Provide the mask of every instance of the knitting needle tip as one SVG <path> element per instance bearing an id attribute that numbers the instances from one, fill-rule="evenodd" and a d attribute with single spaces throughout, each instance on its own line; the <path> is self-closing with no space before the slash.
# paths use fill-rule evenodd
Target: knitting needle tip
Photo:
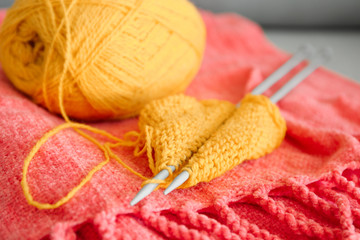
<path id="1" fill-rule="evenodd" d="M 159 184 L 155 183 L 148 183 L 140 190 L 132 200 L 130 203 L 131 206 L 133 206 L 150 194 Z M 169 171 L 166 169 L 164 169 L 160 171 L 153 179 L 161 180 L 165 180 L 169 175 Z M 172 173 L 175 169 L 175 167 L 173 166 L 169 166 L 172 171 Z"/>
<path id="2" fill-rule="evenodd" d="M 136 204 L 147 196 L 156 188 L 158 184 L 150 183 L 148 184 L 146 184 L 136 195 L 132 200 L 130 203 L 131 206 L 137 205 Z"/>
<path id="3" fill-rule="evenodd" d="M 183 171 L 175 178 L 174 179 L 169 186 L 165 189 L 164 194 L 166 195 L 173 191 L 175 189 L 180 186 L 186 181 L 187 181 L 190 176 L 189 172 L 187 171 Z"/>

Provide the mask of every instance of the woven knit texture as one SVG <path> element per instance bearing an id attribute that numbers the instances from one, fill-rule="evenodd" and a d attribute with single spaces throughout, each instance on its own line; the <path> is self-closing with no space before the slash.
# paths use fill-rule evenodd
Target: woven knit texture
<path id="1" fill-rule="evenodd" d="M 360 199 L 360 114 L 360 88 L 358 84 L 324 68 L 319 68 L 277 104 L 286 122 L 287 130 L 285 139 L 277 149 L 264 157 L 244 162 L 221 176 L 207 183 L 200 183 L 190 188 L 177 190 L 166 196 L 159 189 L 132 208 L 128 204 L 140 187 L 142 179 L 131 173 L 113 159 L 98 172 L 93 177 L 69 202 L 54 210 L 40 210 L 27 203 L 20 185 L 22 174 L 23 161 L 38 139 L 48 131 L 65 121 L 41 108 L 16 90 L 1 71 L 0 81 L 0 239 L 206 239 L 359 239 L 360 219 L 359 203 Z M 277 49 L 267 41 L 261 29 L 255 23 L 236 15 L 214 15 L 203 11 L 202 15 L 207 28 L 207 44 L 203 64 L 198 74 L 185 93 L 198 99 L 219 99 L 236 103 L 288 59 L 290 55 Z M 104 156 L 101 150 L 69 128 L 53 137 L 41 148 L 29 166 L 28 181 L 34 200 L 53 203 L 65 195 L 84 178 L 91 169 L 102 161 Z M 153 175 L 146 156 L 134 157 L 132 147 L 119 147 L 113 150 L 123 161 L 135 170 L 149 178 Z M 92 123 L 91 125 L 106 130 L 121 139 L 127 131 L 138 130 L 138 119 Z M 281 80 L 287 80 L 302 68 L 302 63 Z M 278 88 L 278 84 L 264 94 L 268 96 Z"/>
<path id="2" fill-rule="evenodd" d="M 139 127 L 142 133 L 140 142 L 144 142 L 149 160 L 149 166 L 155 175 L 165 168 L 171 173 L 170 165 L 177 167 L 174 174 L 167 178 L 165 183 L 160 184 L 160 187 L 168 186 L 181 169 L 190 172 L 191 178 L 180 187 L 184 188 L 193 186 L 201 182 L 208 182 L 224 173 L 245 160 L 256 159 L 270 153 L 281 144 L 286 132 L 286 124 L 277 107 L 265 96 L 256 96 L 249 94 L 242 100 L 239 108 L 235 110 L 235 106 L 228 102 L 214 100 L 199 102 L 195 99 L 181 94 L 157 100 L 146 106 L 140 113 Z M 143 184 L 160 181 L 159 180 L 146 180 Z M 153 153 L 156 159 L 154 164 Z"/>
<path id="3" fill-rule="evenodd" d="M 198 149 L 223 122 L 232 115 L 235 109 L 234 105 L 227 101 L 207 100 L 199 102 L 194 98 L 180 94 L 154 101 L 146 106 L 140 113 L 139 122 L 139 127 L 144 136 L 142 137 L 146 145 L 147 154 L 149 159 L 149 165 L 154 174 L 156 174 L 167 166 L 170 165 L 178 167 L 182 167 L 185 161 L 189 159 Z M 152 156 L 154 153 L 154 161 Z"/>
<path id="4" fill-rule="evenodd" d="M 286 124 L 280 113 L 278 108 L 266 96 L 256 96 L 248 94 L 241 101 L 240 107 L 230 116 L 222 126 L 213 133 L 210 137 L 189 160 L 184 169 L 190 173 L 190 179 L 181 187 L 187 187 L 195 185 L 201 182 L 207 182 L 219 176 L 246 160 L 256 159 L 270 153 L 281 144 L 285 136 L 286 130 Z"/>

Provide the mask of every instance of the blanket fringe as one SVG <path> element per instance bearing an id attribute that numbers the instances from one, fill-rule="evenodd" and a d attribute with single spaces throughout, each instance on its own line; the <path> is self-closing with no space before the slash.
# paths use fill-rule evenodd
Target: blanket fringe
<path id="1" fill-rule="evenodd" d="M 190 209 L 185 205 L 182 209 L 174 210 L 153 211 L 147 204 L 137 208 L 138 212 L 131 214 L 108 212 L 101 212 L 93 219 L 91 225 L 99 235 L 99 239 L 132 239 L 131 230 L 124 231 L 124 226 L 118 224 L 118 219 L 126 217 L 136 226 L 156 233 L 157 239 L 259 239 L 274 240 L 289 239 L 298 237 L 320 239 L 341 239 L 352 240 L 360 238 L 358 231 L 360 224 L 360 210 L 351 207 L 351 203 L 355 201 L 360 202 L 359 176 L 354 170 L 347 170 L 343 172 L 335 171 L 329 174 L 326 178 L 307 184 L 302 183 L 298 178 L 285 179 L 282 187 L 268 190 L 263 186 L 258 188 L 251 194 L 245 196 L 237 202 L 231 203 L 224 198 L 216 200 L 210 207 L 203 209 Z M 234 204 L 250 204 L 258 208 L 263 214 L 273 217 L 274 223 L 287 230 L 289 235 L 282 235 L 272 228 L 258 224 L 251 216 L 240 216 L 233 208 Z M 82 227 L 77 224 L 77 231 L 73 225 L 66 223 L 58 223 L 52 230 L 52 234 L 48 236 L 53 240 L 62 239 L 71 239 L 79 233 Z M 301 212 L 298 208 L 304 207 L 313 211 L 315 215 Z M 281 188 L 282 195 L 276 190 Z M 86 224 L 88 228 L 89 220 Z"/>

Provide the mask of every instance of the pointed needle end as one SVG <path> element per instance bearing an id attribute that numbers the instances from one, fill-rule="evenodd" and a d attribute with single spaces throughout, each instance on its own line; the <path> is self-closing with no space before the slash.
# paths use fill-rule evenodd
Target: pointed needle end
<path id="1" fill-rule="evenodd" d="M 130 203 L 131 206 L 133 206 L 150 194 L 156 188 L 158 184 L 148 183 L 150 184 L 146 184 L 136 195 L 132 200 Z"/>
<path id="2" fill-rule="evenodd" d="M 150 194 L 159 184 L 155 183 L 148 183 L 150 184 L 146 184 L 137 194 L 132 200 L 130 203 L 131 206 L 133 206 Z M 169 173 L 167 169 L 164 169 L 160 171 L 153 179 L 161 180 L 165 180 L 169 175 Z M 176 170 L 174 166 L 169 166 L 172 171 Z"/>
<path id="3" fill-rule="evenodd" d="M 166 195 L 173 191 L 175 189 L 182 185 L 185 181 L 187 181 L 190 176 L 190 175 L 187 171 L 183 171 L 175 178 L 174 179 L 168 187 L 164 190 L 164 194 Z"/>

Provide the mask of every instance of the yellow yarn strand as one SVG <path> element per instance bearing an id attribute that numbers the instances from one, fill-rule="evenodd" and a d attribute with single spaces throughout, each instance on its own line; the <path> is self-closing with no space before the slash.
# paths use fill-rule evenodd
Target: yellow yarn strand
<path id="1" fill-rule="evenodd" d="M 103 151 L 105 156 L 105 160 L 93 168 L 84 179 L 80 182 L 78 186 L 74 187 L 66 196 L 62 198 L 54 204 L 42 203 L 34 200 L 30 192 L 30 189 L 27 180 L 27 174 L 29 166 L 31 161 L 39 150 L 42 145 L 50 138 L 62 130 L 69 128 L 83 128 L 88 129 L 88 126 L 80 124 L 70 122 L 58 126 L 47 133 L 40 139 L 32 149 L 29 154 L 26 158 L 24 162 L 21 185 L 23 189 L 24 194 L 29 204 L 34 206 L 40 209 L 53 209 L 58 207 L 62 205 L 71 199 L 76 193 L 78 191 L 91 179 L 94 174 L 101 169 L 104 165 L 108 163 L 110 159 L 109 156 L 108 151 L 106 151 L 106 148 L 96 141 L 92 141 L 97 147 Z"/>
<path id="2" fill-rule="evenodd" d="M 28 203 L 40 209 L 55 209 L 69 201 L 86 183 L 90 181 L 94 174 L 97 172 L 110 161 L 110 156 L 135 175 L 145 180 L 148 179 L 128 166 L 117 156 L 112 152 L 111 148 L 121 146 L 134 146 L 138 141 L 133 142 L 131 141 L 125 141 L 118 138 L 105 131 L 90 126 L 85 124 L 77 123 L 72 122 L 67 115 L 63 102 L 63 84 L 68 67 L 68 58 L 65 58 L 64 64 L 58 87 L 59 106 L 62 116 L 66 122 L 56 127 L 47 133 L 38 141 L 24 161 L 23 171 L 23 175 L 21 183 L 24 195 Z M 33 199 L 27 180 L 28 169 L 31 161 L 44 143 L 50 138 L 59 132 L 68 128 L 72 128 L 82 136 L 90 141 L 105 153 L 104 154 L 105 160 L 101 162 L 96 166 L 82 179 L 80 183 L 76 186 L 64 197 L 53 204 L 39 202 Z M 69 21 L 65 5 L 62 3 L 62 7 L 64 11 L 64 23 L 67 32 L 66 49 L 66 55 L 69 55 L 70 47 L 69 43 L 71 38 L 70 36 Z M 79 129 L 84 129 L 97 134 L 105 136 L 112 140 L 117 141 L 116 145 L 109 142 L 102 144 L 99 141 Z M 44 76 L 45 76 L 49 68 L 45 67 Z M 126 136 L 133 135 L 137 135 L 131 132 L 130 131 Z M 134 152 L 137 155 L 143 153 L 144 151 Z M 76 1 L 73 1 L 69 8 L 70 8 L 74 5 Z M 55 41 L 57 35 L 55 35 L 54 40 Z M 62 24 L 58 27 L 61 28 Z M 44 78 L 43 82 L 45 82 L 45 78 Z M 46 85 L 45 87 L 42 89 L 46 89 Z"/>
<path id="3" fill-rule="evenodd" d="M 29 154 L 26 158 L 24 162 L 21 185 L 22 186 L 25 197 L 29 204 L 34 206 L 40 209 L 53 209 L 58 207 L 69 201 L 87 182 L 89 182 L 93 175 L 109 162 L 111 157 L 113 158 L 131 172 L 137 176 L 145 180 L 148 179 L 128 166 L 117 156 L 112 152 L 111 148 L 119 146 L 133 146 L 135 142 L 128 141 L 124 141 L 119 139 L 118 143 L 113 145 L 109 142 L 102 144 L 94 138 L 90 137 L 90 136 L 83 133 L 78 129 L 84 129 L 105 136 L 109 137 L 113 140 L 117 138 L 102 130 L 94 128 L 90 126 L 84 124 L 71 122 L 67 122 L 56 127 L 50 131 L 45 134 L 36 144 L 32 149 Z M 64 197 L 59 200 L 54 204 L 42 203 L 34 200 L 30 192 L 30 189 L 27 180 L 27 175 L 29 166 L 31 161 L 44 143 L 48 141 L 51 137 L 55 135 L 61 131 L 68 128 L 75 129 L 84 137 L 96 145 L 99 149 L 104 152 L 105 161 L 101 162 L 90 171 L 85 178 Z"/>
<path id="4" fill-rule="evenodd" d="M 70 37 L 69 29 L 68 25 L 68 14 L 71 10 L 71 8 L 76 5 L 75 4 L 77 0 L 74 0 L 71 4 L 68 10 L 67 8 L 67 11 L 63 1 L 61 1 L 61 5 L 64 12 L 64 17 L 55 32 L 54 36 L 50 45 L 48 56 L 45 63 L 43 76 L 42 83 L 43 96 L 46 107 L 51 111 L 52 111 L 52 105 L 49 104 L 49 101 L 47 95 L 47 89 L 46 82 L 49 65 L 51 60 L 54 49 L 54 45 L 62 28 L 65 23 L 66 27 L 66 33 L 67 37 L 66 41 L 66 53 L 63 70 L 61 77 L 59 82 L 59 88 L 62 89 L 62 86 L 60 87 L 63 83 L 63 79 L 65 76 L 67 68 L 69 52 L 70 48 L 69 47 L 69 43 L 70 39 L 68 37 Z M 50 0 L 46 0 L 46 3 L 50 12 L 52 22 L 55 26 L 54 14 Z M 62 116 L 64 117 L 63 108 L 61 110 L 61 106 L 60 107 Z M 58 91 L 59 94 L 62 94 L 62 91 Z M 70 121 L 67 117 L 66 121 Z M 63 103 L 59 102 L 60 105 Z M 61 98 L 62 100 L 62 95 Z"/>

